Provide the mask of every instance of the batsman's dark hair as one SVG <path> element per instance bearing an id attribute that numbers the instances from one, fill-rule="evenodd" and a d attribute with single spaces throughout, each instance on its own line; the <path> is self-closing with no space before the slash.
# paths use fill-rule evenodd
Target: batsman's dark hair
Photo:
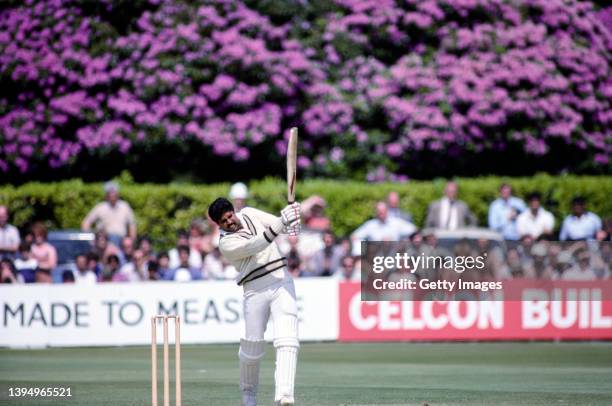
<path id="1" fill-rule="evenodd" d="M 234 207 L 230 201 L 224 198 L 220 197 L 215 200 L 209 207 L 208 212 L 209 217 L 216 223 L 218 224 L 223 214 L 229 211 L 234 211 Z"/>

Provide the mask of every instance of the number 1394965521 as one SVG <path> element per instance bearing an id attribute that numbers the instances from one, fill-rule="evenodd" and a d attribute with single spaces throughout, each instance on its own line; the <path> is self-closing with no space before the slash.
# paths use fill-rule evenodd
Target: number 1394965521
<path id="1" fill-rule="evenodd" d="M 72 392 L 70 387 L 8 387 L 8 393 L 9 397 L 72 397 Z"/>

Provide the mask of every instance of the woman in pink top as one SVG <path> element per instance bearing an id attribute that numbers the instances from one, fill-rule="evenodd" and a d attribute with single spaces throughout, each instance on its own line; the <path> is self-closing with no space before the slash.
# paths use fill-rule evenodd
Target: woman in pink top
<path id="1" fill-rule="evenodd" d="M 36 282 L 41 283 L 52 283 L 51 270 L 57 266 L 57 253 L 55 248 L 47 242 L 47 228 L 41 223 L 35 223 L 32 228 L 32 232 L 34 239 L 31 250 L 32 257 L 38 261 L 38 268 L 36 274 Z"/>

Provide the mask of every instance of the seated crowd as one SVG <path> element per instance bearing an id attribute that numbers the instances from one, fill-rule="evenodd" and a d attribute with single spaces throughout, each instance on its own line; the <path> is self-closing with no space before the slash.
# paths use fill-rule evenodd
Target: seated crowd
<path id="1" fill-rule="evenodd" d="M 105 200 L 94 207 L 81 224 L 84 231 L 97 230 L 91 248 L 86 252 L 79 253 L 69 264 L 59 264 L 56 248 L 47 241 L 47 228 L 41 223 L 36 223 L 22 234 L 9 221 L 8 208 L 0 205 L 0 269 L 2 283 L 51 283 L 59 270 L 63 283 L 92 284 L 103 282 L 220 280 L 236 278 L 237 271 L 223 259 L 217 247 L 220 232 L 217 225 L 209 219 L 197 219 L 191 222 L 188 230 L 178 232 L 173 249 L 155 253 L 153 241 L 146 236 L 138 237 L 134 213 L 128 203 L 120 199 L 118 185 L 109 181 L 105 186 Z M 542 196 L 537 192 L 529 194 L 526 202 L 513 195 L 509 184 L 500 186 L 500 196 L 489 206 L 488 227 L 506 239 L 508 250 L 491 247 L 486 239 L 479 240 L 471 247 L 457 245 L 451 255 L 489 251 L 488 267 L 497 278 L 531 277 L 570 280 L 592 280 L 610 277 L 611 243 L 597 244 L 612 241 L 612 219 L 601 220 L 599 216 L 587 210 L 587 201 L 579 195 L 572 200 L 572 213 L 563 220 L 558 236 L 554 235 L 555 217 L 542 206 Z M 344 280 L 360 281 L 360 241 L 396 241 L 406 243 L 404 250 L 441 256 L 445 248 L 439 246 L 434 230 L 457 230 L 478 225 L 476 218 L 466 203 L 458 199 L 458 184 L 452 181 L 447 183 L 442 198 L 429 204 L 423 231 L 418 229 L 411 214 L 401 209 L 399 192 L 390 192 L 386 200 L 375 205 L 375 217 L 358 227 L 349 237 L 337 238 L 331 229 L 331 223 L 324 213 L 326 203 L 320 196 L 313 196 L 302 202 L 303 230 L 299 237 L 283 236 L 277 240 L 281 252 L 287 256 L 290 273 L 296 277 L 326 276 Z M 232 186 L 230 196 L 238 212 L 245 204 L 249 192 L 244 184 L 239 183 Z M 556 240 L 569 242 L 564 244 L 552 242 Z"/>

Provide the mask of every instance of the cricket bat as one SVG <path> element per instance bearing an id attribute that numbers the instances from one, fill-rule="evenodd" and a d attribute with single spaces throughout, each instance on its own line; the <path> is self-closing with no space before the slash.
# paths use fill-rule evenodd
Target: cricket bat
<path id="1" fill-rule="evenodd" d="M 290 131 L 289 139 L 287 149 L 287 199 L 289 205 L 295 202 L 296 180 L 297 171 L 296 167 L 297 155 L 298 130 L 297 127 L 292 127 Z"/>
<path id="2" fill-rule="evenodd" d="M 297 127 L 292 127 L 290 131 L 289 139 L 287 149 L 287 199 L 289 205 L 295 202 L 295 198 L 297 174 L 297 154 L 298 132 Z M 293 236 L 298 235 L 301 226 L 298 224 L 289 230 L 289 235 Z"/>

